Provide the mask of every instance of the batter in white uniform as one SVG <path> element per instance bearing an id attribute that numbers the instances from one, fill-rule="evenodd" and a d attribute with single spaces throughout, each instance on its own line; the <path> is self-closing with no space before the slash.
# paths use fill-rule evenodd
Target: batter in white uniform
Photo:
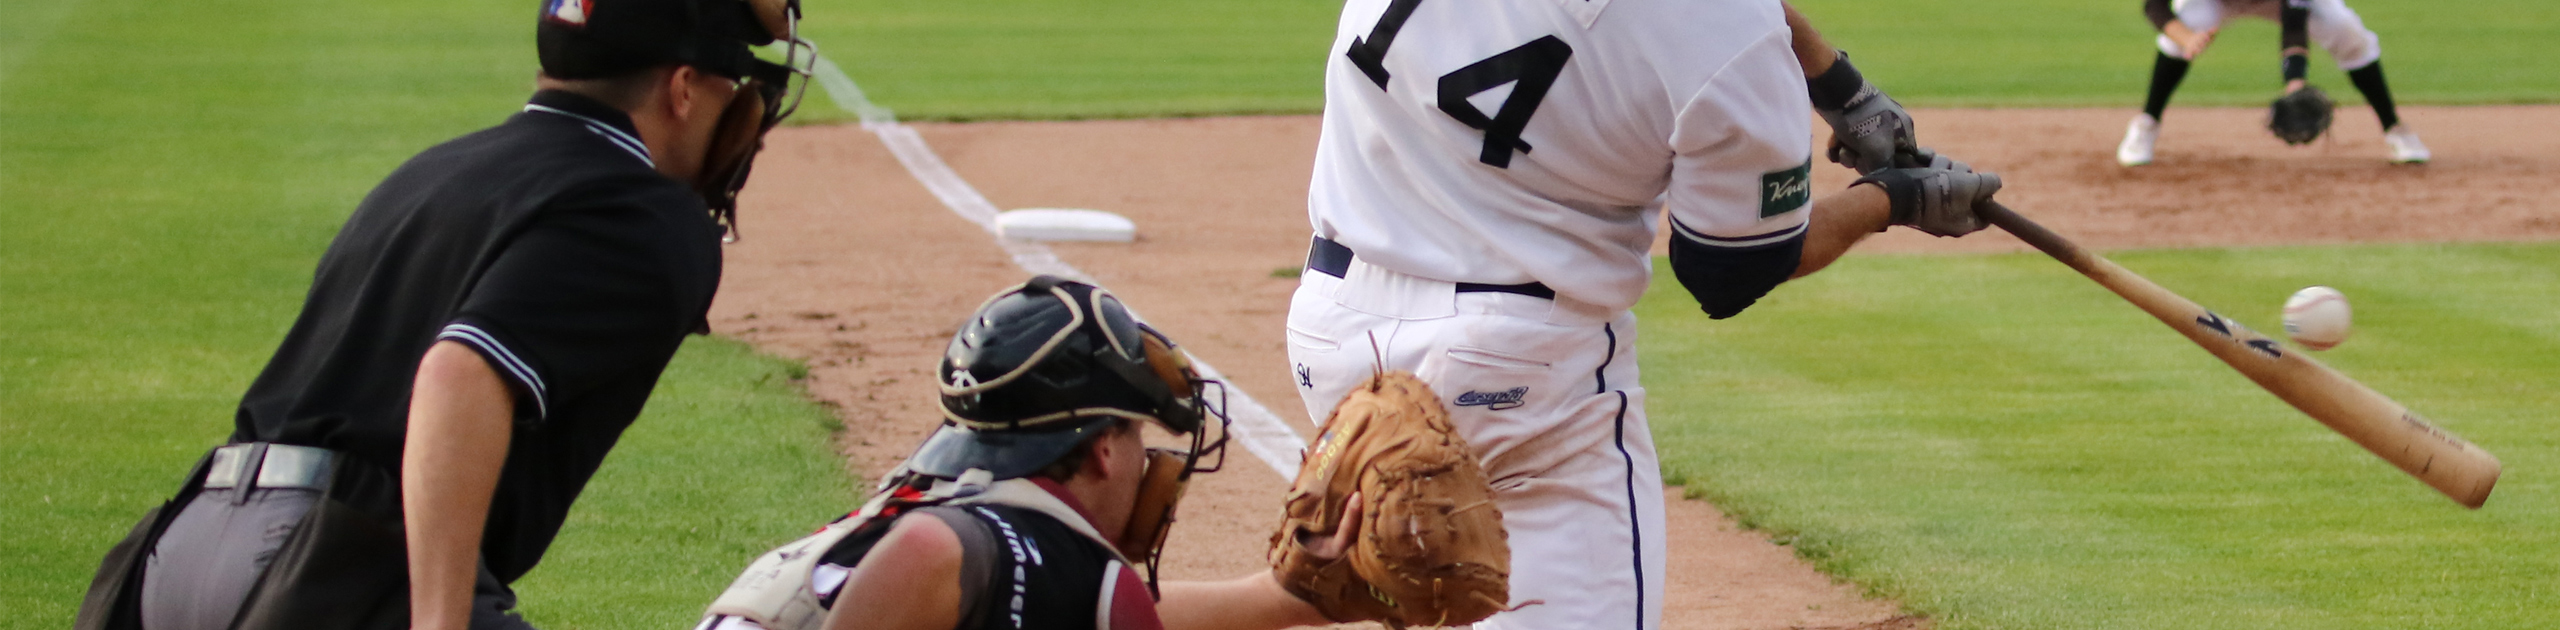
<path id="1" fill-rule="evenodd" d="M 1510 532 L 1513 604 L 1544 602 L 1488 619 L 1482 628 L 1657 628 L 1664 573 L 1662 490 L 1637 371 L 1633 305 L 1649 283 L 1649 248 L 1668 213 L 1674 272 L 1712 318 L 1735 316 L 1777 284 L 1827 265 L 1865 235 L 1899 224 L 1950 237 L 1981 229 L 1972 208 L 1999 188 L 1998 178 L 1909 146 L 1908 119 L 1817 38 L 1798 39 L 1779 0 L 1349 0 L 1327 68 L 1324 123 L 1311 186 L 1310 213 L 1316 238 L 1292 306 L 1288 333 L 1291 361 L 1311 417 L 1325 418 L 1348 389 L 1380 367 L 1415 371 L 1442 396 L 1490 475 Z M 1833 159 L 1873 172 L 1847 191 L 1817 199 L 1811 193 L 1812 115 L 1815 103 L 1837 127 Z"/>

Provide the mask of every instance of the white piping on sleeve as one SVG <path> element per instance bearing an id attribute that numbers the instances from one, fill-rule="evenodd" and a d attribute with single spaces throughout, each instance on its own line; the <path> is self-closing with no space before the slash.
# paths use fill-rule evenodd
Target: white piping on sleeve
<path id="1" fill-rule="evenodd" d="M 537 405 L 537 418 L 547 417 L 547 388 L 538 373 L 512 351 L 482 329 L 464 323 L 455 323 L 447 326 L 437 336 L 437 340 L 453 340 L 472 346 L 508 372 L 527 387 Z"/>
<path id="2" fill-rule="evenodd" d="M 1718 248 L 1747 248 L 1783 242 L 1805 232 L 1809 228 L 1810 220 L 1781 230 L 1755 235 L 1735 237 L 1714 236 L 1701 233 L 1691 228 L 1674 218 L 1670 222 L 1678 235 L 1700 245 Z"/>

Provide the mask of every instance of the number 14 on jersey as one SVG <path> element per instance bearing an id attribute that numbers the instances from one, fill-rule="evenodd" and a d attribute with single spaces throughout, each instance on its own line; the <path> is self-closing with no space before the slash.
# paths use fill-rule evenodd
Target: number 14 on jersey
<path id="1" fill-rule="evenodd" d="M 1453 119 L 1485 133 L 1479 161 L 1492 166 L 1508 169 L 1514 150 L 1525 154 L 1533 147 L 1520 136 L 1549 89 L 1553 86 L 1573 51 L 1568 44 L 1553 35 L 1547 35 L 1440 76 L 1437 83 L 1438 108 Z M 1367 37 L 1354 39 L 1345 56 L 1381 89 L 1385 89 L 1393 76 L 1384 66 L 1384 58 L 1408 19 L 1423 0 L 1393 0 Z M 1467 99 L 1472 96 L 1515 81 L 1516 85 L 1494 114 L 1487 115 Z"/>

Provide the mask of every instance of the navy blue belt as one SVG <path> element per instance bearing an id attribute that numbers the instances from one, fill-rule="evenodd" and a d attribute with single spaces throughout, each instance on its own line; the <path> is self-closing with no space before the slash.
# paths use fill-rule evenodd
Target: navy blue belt
<path id="1" fill-rule="evenodd" d="M 1340 278 L 1347 277 L 1347 271 L 1355 256 L 1351 249 L 1339 243 L 1317 235 L 1313 240 L 1306 265 L 1307 269 Z M 1536 282 L 1503 285 L 1462 282 L 1454 283 L 1456 292 L 1463 293 L 1476 293 L 1493 292 L 1515 294 L 1553 300 L 1556 292 L 1542 283 Z"/>

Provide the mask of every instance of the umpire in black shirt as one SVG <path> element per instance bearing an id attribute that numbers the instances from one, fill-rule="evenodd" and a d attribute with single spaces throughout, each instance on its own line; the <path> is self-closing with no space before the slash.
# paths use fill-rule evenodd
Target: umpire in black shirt
<path id="1" fill-rule="evenodd" d="M 720 244 L 760 137 L 789 111 L 812 55 L 796 36 L 797 0 L 545 0 L 539 20 L 540 90 L 505 123 L 430 148 L 396 170 L 363 200 L 324 255 L 300 316 L 240 405 L 230 443 L 205 456 L 178 494 L 111 551 L 82 608 L 78 627 L 212 630 L 231 628 L 522 628 L 508 585 L 538 563 L 576 497 L 643 403 L 685 335 L 702 331 L 721 270 Z M 784 64 L 760 60 L 750 49 L 780 40 Z"/>

